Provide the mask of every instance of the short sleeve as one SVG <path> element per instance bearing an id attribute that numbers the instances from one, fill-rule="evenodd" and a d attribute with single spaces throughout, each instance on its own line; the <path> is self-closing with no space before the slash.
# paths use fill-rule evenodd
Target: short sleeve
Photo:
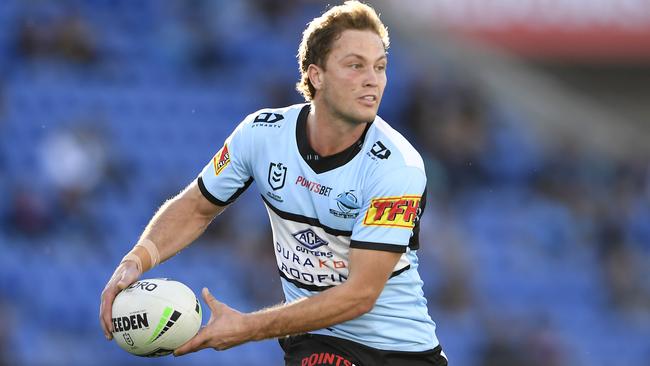
<path id="1" fill-rule="evenodd" d="M 364 190 L 363 207 L 354 225 L 351 240 L 350 247 L 355 248 L 380 250 L 404 253 L 410 245 L 413 250 L 415 243 L 417 246 L 418 223 L 424 207 L 425 199 L 426 176 L 423 170 L 415 167 L 404 167 L 370 181 Z"/>
<path id="2" fill-rule="evenodd" d="M 233 132 L 226 140 L 221 148 L 202 170 L 197 179 L 200 190 L 207 199 L 218 206 L 225 206 L 235 201 L 250 185 L 253 181 L 253 177 L 249 162 L 250 140 L 250 131 L 247 127 L 247 120 L 244 120 Z"/>

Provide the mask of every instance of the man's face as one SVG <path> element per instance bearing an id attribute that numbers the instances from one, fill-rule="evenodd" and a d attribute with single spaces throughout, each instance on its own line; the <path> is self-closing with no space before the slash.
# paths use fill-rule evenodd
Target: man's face
<path id="1" fill-rule="evenodd" d="M 380 37 L 374 32 L 367 30 L 345 30 L 338 39 L 334 41 L 333 46 L 325 62 L 325 69 L 321 71 L 321 87 L 316 94 L 316 98 L 324 102 L 323 106 L 336 116 L 349 123 L 356 124 L 371 122 L 375 119 L 387 81 L 386 74 L 387 56 Z"/>

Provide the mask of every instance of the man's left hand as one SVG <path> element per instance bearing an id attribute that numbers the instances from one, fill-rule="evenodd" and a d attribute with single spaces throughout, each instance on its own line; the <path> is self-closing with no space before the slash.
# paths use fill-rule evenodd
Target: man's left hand
<path id="1" fill-rule="evenodd" d="M 198 351 L 205 348 L 212 348 L 216 350 L 224 350 L 246 342 L 251 339 L 250 334 L 246 326 L 246 315 L 239 312 L 218 301 L 211 294 L 207 288 L 203 288 L 202 293 L 203 299 L 210 309 L 211 315 L 207 325 L 201 328 L 197 335 L 181 346 L 174 351 L 174 356 L 179 356 Z"/>

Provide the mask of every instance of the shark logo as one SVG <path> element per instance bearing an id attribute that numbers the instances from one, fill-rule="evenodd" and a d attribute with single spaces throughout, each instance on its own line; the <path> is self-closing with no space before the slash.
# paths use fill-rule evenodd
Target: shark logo
<path id="1" fill-rule="evenodd" d="M 350 190 L 339 194 L 336 198 L 336 209 L 330 207 L 330 213 L 337 217 L 346 218 L 356 218 L 358 215 L 361 208 L 360 200 L 357 196 L 356 190 Z"/>

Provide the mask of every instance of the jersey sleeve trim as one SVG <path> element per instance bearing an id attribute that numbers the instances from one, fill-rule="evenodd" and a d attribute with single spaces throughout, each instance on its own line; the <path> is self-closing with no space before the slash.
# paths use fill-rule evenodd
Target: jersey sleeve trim
<path id="1" fill-rule="evenodd" d="M 364 249 L 377 250 L 398 253 L 405 253 L 407 246 L 402 245 L 388 244 L 382 243 L 370 242 L 351 240 L 350 245 L 351 248 Z"/>
<path id="2" fill-rule="evenodd" d="M 202 177 L 198 177 L 197 180 L 198 185 L 201 192 L 210 202 L 218 206 L 223 207 L 228 205 L 235 201 L 245 190 L 250 186 L 254 179 L 252 177 L 247 180 L 241 188 L 237 189 L 234 193 L 228 200 L 224 201 L 220 200 L 210 193 L 203 181 Z"/>
<path id="3" fill-rule="evenodd" d="M 197 180 L 198 186 L 201 192 L 206 199 L 212 203 L 218 206 L 222 207 L 227 206 L 227 203 L 218 199 L 211 194 L 207 189 L 203 181 L 202 177 L 198 177 Z"/>

